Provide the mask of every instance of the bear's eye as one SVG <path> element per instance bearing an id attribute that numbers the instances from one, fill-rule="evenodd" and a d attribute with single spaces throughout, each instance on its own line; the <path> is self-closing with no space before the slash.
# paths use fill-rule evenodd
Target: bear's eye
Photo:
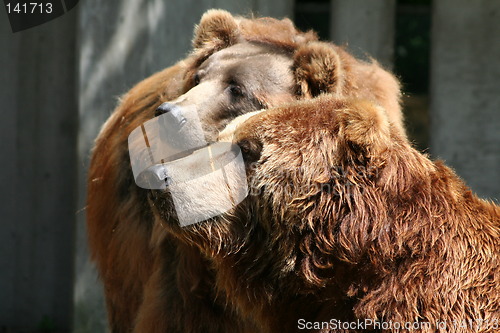
<path id="1" fill-rule="evenodd" d="M 195 73 L 193 77 L 193 82 L 194 86 L 198 85 L 200 83 L 201 79 L 200 75 L 199 73 Z"/>
<path id="2" fill-rule="evenodd" d="M 228 88 L 232 96 L 236 97 L 240 97 L 244 95 L 243 90 L 239 85 L 235 84 L 230 84 Z"/>

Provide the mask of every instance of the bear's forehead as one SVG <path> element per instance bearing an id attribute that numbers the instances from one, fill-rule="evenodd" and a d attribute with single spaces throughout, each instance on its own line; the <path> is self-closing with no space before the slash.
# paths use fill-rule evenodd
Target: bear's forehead
<path id="1" fill-rule="evenodd" d="M 242 42 L 221 50 L 211 55 L 208 59 L 210 61 L 221 61 L 229 59 L 245 59 L 243 58 L 269 53 L 271 52 L 271 49 L 262 45 L 251 43 L 246 42 Z"/>
<path id="2" fill-rule="evenodd" d="M 254 68 L 259 62 L 266 63 L 271 66 L 281 64 L 288 66 L 292 61 L 291 57 L 279 52 L 270 46 L 246 42 L 242 42 L 221 50 L 213 54 L 199 66 L 199 70 L 204 71 L 208 71 L 215 67 L 219 68 L 233 64 L 241 64 L 241 67 Z"/>
<path id="3" fill-rule="evenodd" d="M 198 74 L 202 77 L 216 79 L 221 77 L 225 80 L 234 80 L 244 84 L 254 84 L 268 87 L 272 90 L 290 86 L 293 81 L 293 77 L 291 69 L 292 65 L 292 58 L 265 45 L 254 44 L 245 42 L 237 44 L 222 50 L 215 53 L 202 63 L 198 69 Z"/>

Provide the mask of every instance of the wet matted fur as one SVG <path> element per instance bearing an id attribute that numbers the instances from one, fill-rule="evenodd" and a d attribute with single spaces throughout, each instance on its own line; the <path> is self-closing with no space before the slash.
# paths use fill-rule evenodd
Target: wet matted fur
<path id="1" fill-rule="evenodd" d="M 214 263 L 217 285 L 242 313 L 251 313 L 264 332 L 299 332 L 306 328 L 316 332 L 499 332 L 500 313 L 500 206 L 476 197 L 457 175 L 441 162 L 434 162 L 414 149 L 389 120 L 384 109 L 366 100 L 342 99 L 324 95 L 317 98 L 275 108 L 253 116 L 235 126 L 234 140 L 244 153 L 252 195 L 237 210 L 214 223 L 203 224 L 180 230 L 178 236 L 198 246 Z"/>

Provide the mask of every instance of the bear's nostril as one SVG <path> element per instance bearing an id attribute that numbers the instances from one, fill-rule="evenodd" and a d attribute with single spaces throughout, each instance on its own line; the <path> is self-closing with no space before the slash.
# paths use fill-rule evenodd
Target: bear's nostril
<path id="1" fill-rule="evenodd" d="M 155 117 L 157 117 L 168 112 L 172 111 L 176 106 L 173 104 L 166 102 L 162 104 L 155 110 Z"/>
<path id="2" fill-rule="evenodd" d="M 172 103 L 165 102 L 158 107 L 155 111 L 155 118 L 160 116 L 165 115 L 162 120 L 161 124 L 167 128 L 178 130 L 180 130 L 188 121 L 185 115 L 185 111 L 182 107 Z"/>

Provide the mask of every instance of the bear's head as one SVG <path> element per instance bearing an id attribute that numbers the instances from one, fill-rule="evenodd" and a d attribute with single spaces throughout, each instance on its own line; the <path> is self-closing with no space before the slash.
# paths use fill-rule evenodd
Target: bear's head
<path id="1" fill-rule="evenodd" d="M 313 287 L 322 287 L 330 281 L 344 281 L 335 274 L 344 274 L 342 266 L 362 260 L 371 237 L 378 232 L 371 224 L 372 213 L 378 211 L 377 188 L 394 143 L 400 140 L 405 141 L 391 123 L 385 110 L 379 106 L 366 100 L 340 99 L 330 96 L 322 96 L 314 99 L 302 101 L 258 114 L 241 123 L 237 118 L 230 127 L 235 129 L 231 140 L 240 146 L 246 165 L 250 190 L 246 208 L 220 221 L 229 236 L 217 238 L 212 236 L 216 243 L 230 242 L 233 246 L 209 244 L 207 249 L 231 248 L 245 265 L 254 262 L 254 267 L 260 267 L 264 258 L 273 274 L 252 277 L 257 288 L 261 279 L 278 289 L 286 287 L 276 285 L 294 286 L 292 291 L 301 290 L 306 291 Z M 242 233 L 246 227 L 253 235 L 241 240 L 231 233 Z M 253 249 L 255 238 L 264 240 L 259 245 L 261 249 Z M 252 221 L 243 227 L 238 224 L 242 220 Z M 235 246 L 231 242 L 235 239 L 241 242 Z M 273 255 L 266 255 L 264 251 L 272 251 Z M 215 258 L 220 254 L 211 252 Z"/>
<path id="2" fill-rule="evenodd" d="M 193 42 L 193 51 L 184 78 L 182 95 L 159 106 L 155 114 L 157 116 L 168 112 L 181 114 L 184 109 L 195 109 L 197 116 L 208 142 L 214 142 L 219 132 L 234 118 L 251 111 L 264 109 L 297 99 L 297 81 L 294 76 L 294 52 L 301 45 L 316 39 L 314 33 L 303 33 L 297 30 L 289 20 L 261 19 L 248 19 L 240 17 L 234 17 L 226 11 L 218 10 L 211 10 L 204 14 L 195 30 Z"/>
<path id="3" fill-rule="evenodd" d="M 240 17 L 234 17 L 228 12 L 220 10 L 211 10 L 204 14 L 195 30 L 193 41 L 193 51 L 184 76 L 182 95 L 161 105 L 156 111 L 156 116 L 168 112 L 181 112 L 179 108 L 195 106 L 207 140 L 212 142 L 231 119 L 246 112 L 277 106 L 295 99 L 304 98 L 312 98 L 324 93 L 351 96 L 359 96 L 376 101 L 391 111 L 394 122 L 400 124 L 402 120 L 399 104 L 399 85 L 394 78 L 375 63 L 366 63 L 356 60 L 341 48 L 329 43 L 319 42 L 313 32 L 302 33 L 296 29 L 289 19 L 278 20 L 269 18 L 251 19 Z"/>

